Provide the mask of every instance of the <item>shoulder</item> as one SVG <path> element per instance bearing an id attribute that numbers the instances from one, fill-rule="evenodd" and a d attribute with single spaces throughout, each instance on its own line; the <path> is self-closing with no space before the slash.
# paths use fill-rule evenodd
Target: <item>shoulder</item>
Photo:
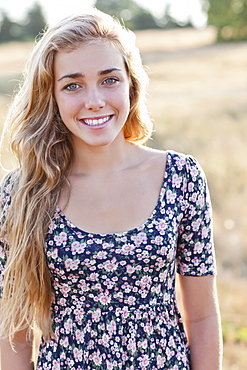
<path id="1" fill-rule="evenodd" d="M 197 178 L 205 178 L 205 173 L 197 159 L 193 156 L 189 154 L 186 154 L 178 152 L 172 150 L 168 150 L 167 153 L 167 166 L 171 168 L 172 170 L 176 172 L 184 175 L 194 180 Z"/>
<path id="2" fill-rule="evenodd" d="M 144 159 L 156 165 L 160 163 L 166 164 L 167 168 L 170 167 L 173 171 L 180 172 L 190 175 L 193 177 L 201 176 L 205 176 L 202 168 L 200 164 L 196 158 L 190 154 L 186 154 L 182 153 L 172 150 L 158 150 L 146 147 L 143 148 L 144 154 Z"/>
<path id="3" fill-rule="evenodd" d="M 142 154 L 142 160 L 146 162 L 149 162 L 153 164 L 161 163 L 165 164 L 166 162 L 167 156 L 167 152 L 163 150 L 159 150 L 148 147 L 142 145 L 140 147 Z"/>

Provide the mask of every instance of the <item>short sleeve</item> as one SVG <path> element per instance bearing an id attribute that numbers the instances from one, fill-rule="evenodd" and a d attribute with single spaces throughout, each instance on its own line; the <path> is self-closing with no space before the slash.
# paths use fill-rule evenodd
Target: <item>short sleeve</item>
<path id="1" fill-rule="evenodd" d="M 179 225 L 177 252 L 177 272 L 182 275 L 194 276 L 216 275 L 216 270 L 213 238 L 212 215 L 212 211 L 210 197 L 205 175 L 202 169 L 196 160 L 192 156 L 187 156 L 185 161 L 184 172 L 184 199 L 185 209 Z"/>
<path id="2" fill-rule="evenodd" d="M 7 178 L 2 181 L 1 188 L 0 209 L 0 222 L 1 232 L 2 234 L 2 230 L 4 222 L 8 213 L 9 208 L 11 200 L 11 196 L 10 195 L 12 187 L 10 178 L 8 175 L 8 178 Z M 3 279 L 4 273 L 7 257 L 7 241 L 2 236 L 0 239 L 0 298 L 2 297 L 3 289 Z"/>

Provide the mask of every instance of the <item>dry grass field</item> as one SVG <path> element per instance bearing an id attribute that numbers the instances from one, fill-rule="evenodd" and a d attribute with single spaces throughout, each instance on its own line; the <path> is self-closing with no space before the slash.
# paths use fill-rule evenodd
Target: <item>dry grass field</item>
<path id="1" fill-rule="evenodd" d="M 224 370 L 247 370 L 247 317 L 246 313 L 247 301 L 247 214 L 246 210 L 247 196 L 247 43 L 215 44 L 215 31 L 211 27 L 201 31 L 189 29 L 166 31 L 145 31 L 137 32 L 137 43 L 141 50 L 144 62 L 149 68 L 150 79 L 148 105 L 155 122 L 155 134 L 149 145 L 157 148 L 172 149 L 194 155 L 200 162 L 206 173 L 211 193 L 214 211 L 214 225 L 216 252 L 218 264 L 218 285 L 224 337 Z M 11 43 L 0 46 L 0 125 L 2 125 L 13 88 L 20 75 L 23 65 L 32 45 Z M 2 153 L 2 162 L 8 167 L 11 159 L 4 146 Z"/>

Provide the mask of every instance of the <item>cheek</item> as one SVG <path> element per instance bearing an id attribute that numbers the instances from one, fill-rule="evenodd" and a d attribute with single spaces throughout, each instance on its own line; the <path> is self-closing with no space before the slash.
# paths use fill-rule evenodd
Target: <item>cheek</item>
<path id="1" fill-rule="evenodd" d="M 61 118 L 64 120 L 75 114 L 78 109 L 78 105 L 75 100 L 61 98 L 56 99 Z"/>

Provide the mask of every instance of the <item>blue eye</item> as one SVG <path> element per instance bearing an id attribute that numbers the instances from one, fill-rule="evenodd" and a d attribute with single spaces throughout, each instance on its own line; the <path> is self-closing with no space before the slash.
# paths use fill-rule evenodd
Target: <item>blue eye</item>
<path id="1" fill-rule="evenodd" d="M 64 89 L 69 91 L 73 91 L 77 89 L 78 89 L 79 85 L 76 83 L 70 83 L 70 84 L 65 86 Z"/>
<path id="2" fill-rule="evenodd" d="M 117 78 L 109 77 L 110 78 L 106 78 L 103 82 L 103 84 L 108 85 L 112 85 L 119 81 Z"/>

